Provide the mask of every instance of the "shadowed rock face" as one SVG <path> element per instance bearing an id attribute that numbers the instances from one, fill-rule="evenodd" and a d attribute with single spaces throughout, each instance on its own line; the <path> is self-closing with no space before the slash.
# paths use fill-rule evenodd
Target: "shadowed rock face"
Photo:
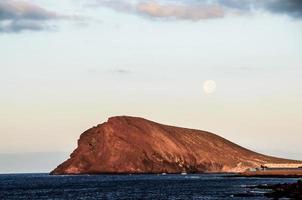
<path id="1" fill-rule="evenodd" d="M 176 127 L 156 123 L 142 118 L 122 116 L 120 117 L 112 117 L 106 122 L 90 129 L 83 133 L 78 141 L 78 146 L 70 156 L 68 160 L 64 162 L 51 172 L 51 174 L 86 174 L 109 173 L 177 173 L 186 172 L 191 173 L 214 172 L 241 172 L 252 167 L 258 167 L 262 164 L 269 163 L 298 163 L 298 161 L 289 160 L 271 157 L 256 153 L 235 144 L 215 134 L 203 131 Z"/>

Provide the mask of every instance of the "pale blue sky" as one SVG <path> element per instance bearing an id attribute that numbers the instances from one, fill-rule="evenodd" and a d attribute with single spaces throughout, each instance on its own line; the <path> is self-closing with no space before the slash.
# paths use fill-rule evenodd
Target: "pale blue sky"
<path id="1" fill-rule="evenodd" d="M 227 0 L 207 1 L 158 0 L 152 1 L 58 0 L 37 0 L 15 1 L 0 0 L 0 137 L 0 153 L 39 155 L 32 152 L 65 152 L 66 156 L 75 148 L 77 139 L 82 132 L 114 115 L 130 115 L 143 117 L 163 123 L 211 131 L 248 148 L 268 154 L 302 160 L 301 140 L 302 98 L 302 31 L 301 4 L 296 1 L 288 1 L 298 4 L 294 7 L 282 4 L 280 0 L 262 1 L 245 1 Z M 203 84 L 205 80 L 214 80 L 217 85 L 216 93 L 208 94 L 203 93 Z M 40 167 L 42 172 L 55 166 Z M 62 159 L 62 155 L 58 153 L 58 160 Z"/>

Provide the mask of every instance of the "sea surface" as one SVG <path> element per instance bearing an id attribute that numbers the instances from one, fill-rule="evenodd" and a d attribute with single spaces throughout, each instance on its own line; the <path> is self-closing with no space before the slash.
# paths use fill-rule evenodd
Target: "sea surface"
<path id="1" fill-rule="evenodd" d="M 74 200 L 79 199 L 106 199 L 110 200 L 115 199 L 169 199 L 173 200 L 198 199 L 202 200 L 223 199 L 266 199 L 263 194 L 268 191 L 258 189 L 254 189 L 250 187 L 261 184 L 291 183 L 297 181 L 297 179 L 291 178 L 252 178 L 234 177 L 224 174 L 206 174 L 198 175 L 194 174 L 182 175 L 93 175 L 67 176 L 51 176 L 47 174 L 2 174 L 0 177 L 0 199 L 24 199 L 28 200 L 35 199 L 70 199 Z"/>

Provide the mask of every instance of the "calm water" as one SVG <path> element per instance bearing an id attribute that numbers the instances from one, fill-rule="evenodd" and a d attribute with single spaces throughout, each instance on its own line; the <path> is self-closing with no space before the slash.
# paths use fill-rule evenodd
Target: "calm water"
<path id="1" fill-rule="evenodd" d="M 11 174 L 9 175 L 0 175 L 0 199 L 92 199 L 182 199 L 266 199 L 263 195 L 264 190 L 254 189 L 246 187 L 261 184 L 269 184 L 291 182 L 295 182 L 297 179 L 246 178 L 228 177 L 225 175 L 137 175 L 96 175 L 90 176 L 86 175 L 80 176 L 50 176 L 46 174 Z"/>

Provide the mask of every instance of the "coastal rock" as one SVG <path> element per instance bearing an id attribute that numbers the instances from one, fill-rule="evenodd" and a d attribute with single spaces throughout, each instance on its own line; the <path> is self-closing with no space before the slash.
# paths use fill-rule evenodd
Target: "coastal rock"
<path id="1" fill-rule="evenodd" d="M 272 190 L 272 191 L 265 194 L 265 196 L 270 198 L 277 199 L 284 198 L 301 200 L 302 198 L 302 180 L 299 180 L 295 183 L 290 183 L 271 185 L 261 185 L 257 186 L 257 188 L 262 189 L 268 189 Z"/>
<path id="2" fill-rule="evenodd" d="M 250 168 L 258 167 L 263 164 L 268 163 L 298 163 L 298 161 L 289 160 L 272 157 L 264 155 L 251 151 L 229 141 L 215 134 L 204 131 L 170 126 L 161 124 L 137 117 L 120 116 L 111 118 L 106 122 L 87 130 L 80 137 L 78 141 L 78 146 L 71 155 L 69 159 L 61 164 L 50 173 L 53 174 L 89 174 L 112 173 L 179 173 L 183 172 L 192 173 L 215 172 L 242 172 Z"/>

